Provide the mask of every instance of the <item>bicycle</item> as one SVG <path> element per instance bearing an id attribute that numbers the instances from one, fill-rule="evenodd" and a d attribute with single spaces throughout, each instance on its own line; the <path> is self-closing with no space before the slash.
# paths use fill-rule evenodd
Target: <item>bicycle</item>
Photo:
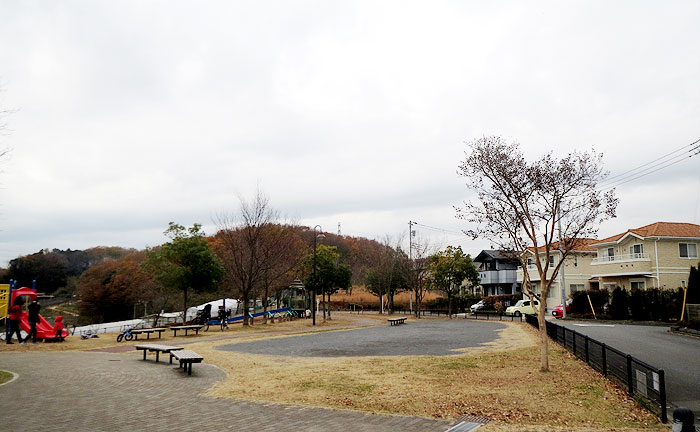
<path id="1" fill-rule="evenodd" d="M 135 328 L 133 327 L 128 327 L 128 328 L 118 335 L 116 339 L 118 343 L 122 341 L 122 340 L 131 341 L 134 337 L 134 335 L 130 332 Z"/>
<path id="2" fill-rule="evenodd" d="M 231 311 L 224 311 L 221 307 L 218 314 L 218 318 L 220 322 L 220 327 L 222 332 L 226 330 L 228 327 L 228 319 L 230 316 Z"/>

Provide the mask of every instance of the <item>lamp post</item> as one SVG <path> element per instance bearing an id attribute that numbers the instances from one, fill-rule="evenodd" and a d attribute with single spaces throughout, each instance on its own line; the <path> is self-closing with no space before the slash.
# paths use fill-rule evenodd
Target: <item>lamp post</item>
<path id="1" fill-rule="evenodd" d="M 313 259 L 312 278 L 313 282 L 312 287 L 312 325 L 316 326 L 316 286 L 317 282 L 316 275 L 316 270 L 317 242 L 317 238 L 323 235 L 322 232 L 322 227 L 319 225 L 315 225 L 313 229 L 314 234 L 313 253 Z M 318 235 L 316 231 L 317 227 L 320 230 Z"/>

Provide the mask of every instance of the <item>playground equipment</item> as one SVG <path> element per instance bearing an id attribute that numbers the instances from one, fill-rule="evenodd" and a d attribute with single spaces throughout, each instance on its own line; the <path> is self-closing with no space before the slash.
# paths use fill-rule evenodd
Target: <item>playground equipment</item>
<path id="1" fill-rule="evenodd" d="M 52 341 L 57 339 L 57 331 L 53 325 L 49 323 L 39 314 L 39 321 L 36 326 L 37 330 L 37 339 L 50 340 Z M 36 299 L 37 294 L 35 289 L 24 287 L 17 289 L 11 285 L 9 291 L 9 295 L 7 295 L 7 303 L 4 305 L 9 309 L 9 304 L 14 304 L 15 299 L 22 296 L 26 296 L 30 297 L 30 302 Z M 28 313 L 23 310 L 20 322 L 21 329 L 28 333 L 29 333 L 31 327 L 28 321 Z M 64 338 L 68 336 L 68 332 L 64 329 L 60 335 Z M 5 327 L 9 329 L 9 325 Z"/>

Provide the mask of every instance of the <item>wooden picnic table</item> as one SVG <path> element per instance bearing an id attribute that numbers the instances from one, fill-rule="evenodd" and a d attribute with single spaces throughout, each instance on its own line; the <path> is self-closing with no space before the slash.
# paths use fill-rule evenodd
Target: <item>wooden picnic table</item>
<path id="1" fill-rule="evenodd" d="M 404 324 L 406 320 L 406 317 L 398 317 L 396 318 L 390 318 L 387 320 L 390 324 L 391 326 L 395 325 Z"/>
<path id="2" fill-rule="evenodd" d="M 198 335 L 199 330 L 203 328 L 205 326 L 201 325 L 184 325 L 182 326 L 173 326 L 169 327 L 174 333 L 174 337 L 178 336 L 177 335 L 177 331 L 180 330 L 184 330 L 185 332 L 186 337 L 189 330 L 194 330 Z"/>
<path id="3" fill-rule="evenodd" d="M 141 334 L 147 334 L 147 339 L 150 339 L 150 334 L 153 333 L 158 333 L 158 337 L 160 340 L 162 333 L 167 329 L 165 328 L 151 328 L 149 329 L 137 329 L 131 330 L 131 334 L 133 334 L 135 338 L 135 340 L 138 340 L 138 335 Z"/>
<path id="4" fill-rule="evenodd" d="M 138 345 L 134 345 L 136 350 L 143 350 L 143 360 L 146 360 L 146 356 L 147 352 L 156 352 L 156 362 L 160 361 L 159 360 L 159 356 L 160 352 L 167 353 L 171 353 L 174 351 L 182 350 L 182 347 L 173 346 L 158 344 L 142 344 Z"/>

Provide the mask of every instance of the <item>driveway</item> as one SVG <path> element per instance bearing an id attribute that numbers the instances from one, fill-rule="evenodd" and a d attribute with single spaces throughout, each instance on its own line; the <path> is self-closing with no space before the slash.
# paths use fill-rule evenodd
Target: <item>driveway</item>
<path id="1" fill-rule="evenodd" d="M 690 408 L 696 415 L 696 419 L 700 414 L 700 339 L 669 333 L 669 327 L 663 326 L 647 326 L 589 322 L 567 321 L 558 320 L 557 323 L 632 355 L 649 364 L 664 370 L 666 378 L 667 400 L 674 405 Z"/>

